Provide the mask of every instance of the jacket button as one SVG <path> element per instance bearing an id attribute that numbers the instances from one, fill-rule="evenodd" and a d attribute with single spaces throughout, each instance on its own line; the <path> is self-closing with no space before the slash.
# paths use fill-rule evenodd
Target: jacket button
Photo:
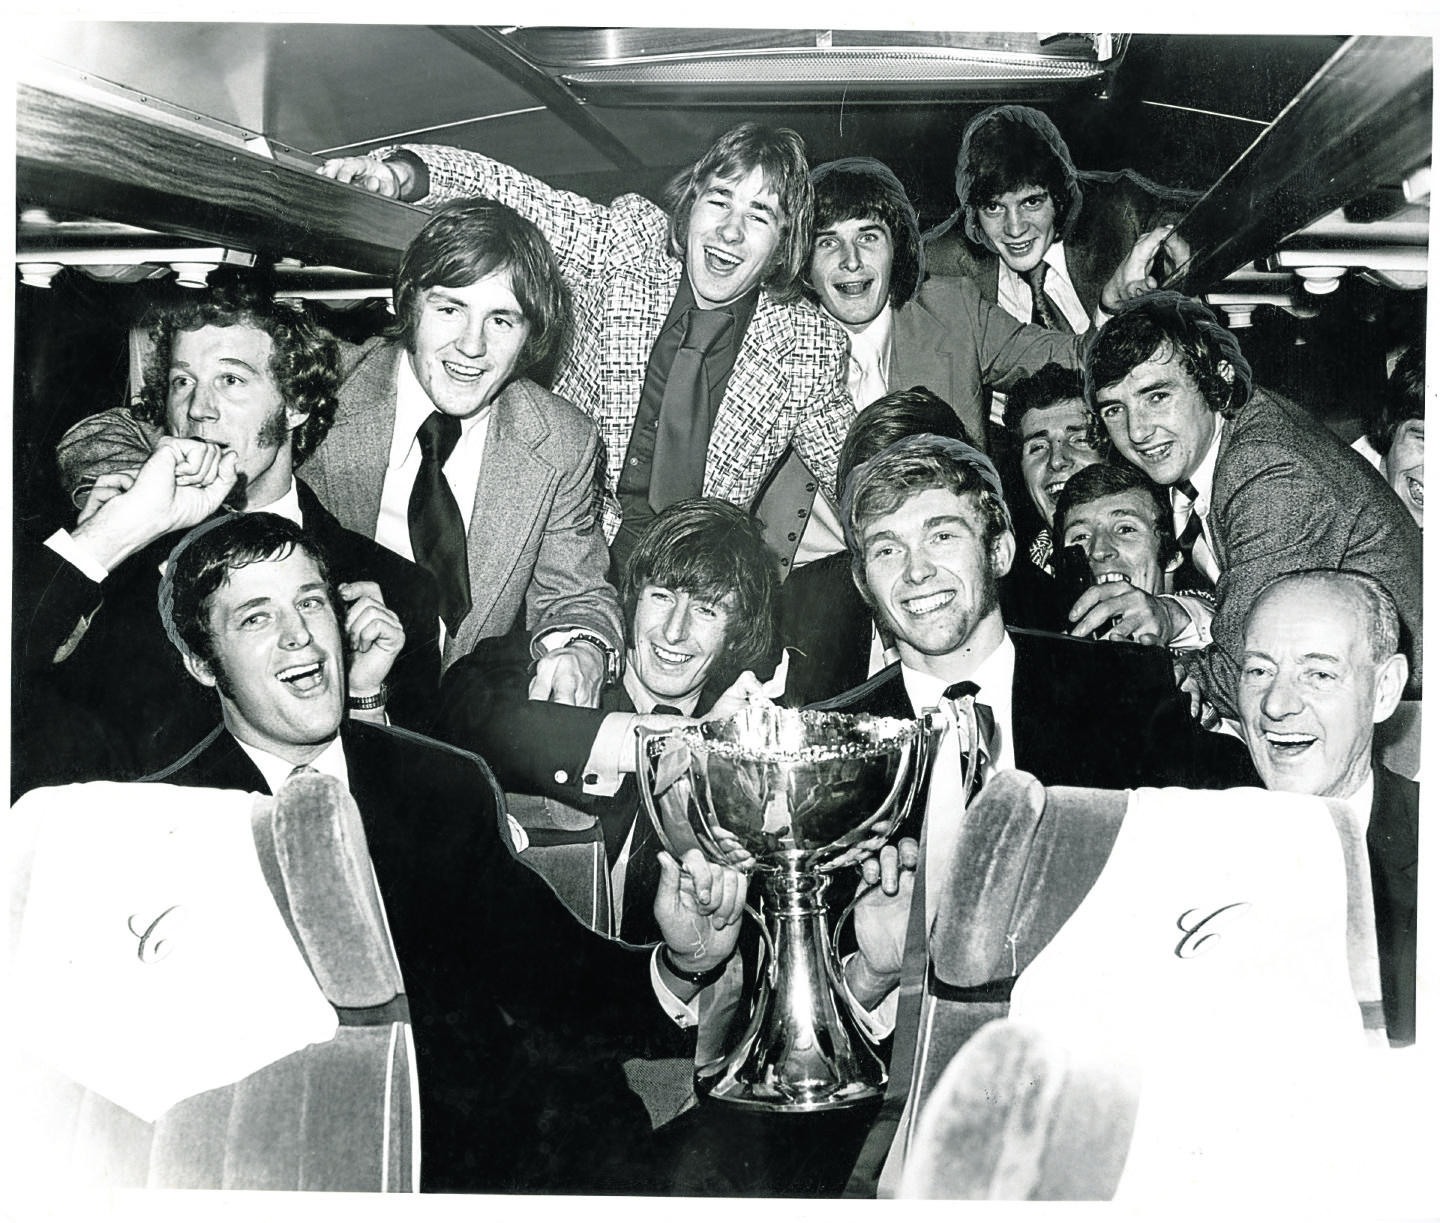
<path id="1" fill-rule="evenodd" d="M 797 510 L 797 516 L 802 519 L 808 516 L 808 510 L 804 509 Z"/>
<path id="2" fill-rule="evenodd" d="M 568 773 L 564 769 L 558 770 L 554 773 L 554 781 L 558 784 L 566 784 L 569 779 Z"/>
<path id="3" fill-rule="evenodd" d="M 787 538 L 791 541 L 795 541 L 797 538 L 797 534 L 794 532 L 789 532 Z"/>
<path id="4" fill-rule="evenodd" d="M 816 486 L 814 482 L 807 482 L 805 486 L 805 490 L 812 493 L 816 490 Z"/>

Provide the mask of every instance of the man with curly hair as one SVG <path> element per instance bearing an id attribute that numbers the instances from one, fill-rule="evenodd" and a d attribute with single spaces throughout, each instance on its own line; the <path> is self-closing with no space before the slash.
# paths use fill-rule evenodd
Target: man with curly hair
<path id="1" fill-rule="evenodd" d="M 437 600 L 432 579 L 419 567 L 340 525 L 293 470 L 324 438 L 335 413 L 340 371 L 337 343 L 301 310 L 237 284 L 183 299 L 156 312 L 140 402 L 83 420 L 62 440 L 59 462 L 65 487 L 82 505 L 77 525 L 50 536 L 44 549 L 25 550 L 17 576 L 16 653 L 22 675 L 13 712 L 23 740 L 16 751 L 16 790 L 49 781 L 135 778 L 163 765 L 202 738 L 215 721 L 209 701 L 197 705 L 156 624 L 155 601 L 160 571 L 179 532 L 220 510 L 269 510 L 304 526 L 333 555 L 356 659 L 375 650 L 391 656 L 384 667 L 362 665 L 351 676 L 350 707 L 370 718 L 391 718 L 416 730 L 428 727 L 439 676 Z M 66 733 L 71 716 L 105 728 L 96 736 Z"/>

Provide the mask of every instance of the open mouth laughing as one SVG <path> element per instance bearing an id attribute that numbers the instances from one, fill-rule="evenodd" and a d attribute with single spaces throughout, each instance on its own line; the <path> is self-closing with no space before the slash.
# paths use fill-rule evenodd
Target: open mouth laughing
<path id="1" fill-rule="evenodd" d="M 954 600 L 956 592 L 952 590 L 945 590 L 900 600 L 900 605 L 910 617 L 917 618 L 927 616 L 950 604 Z"/>
<path id="2" fill-rule="evenodd" d="M 1278 760 L 1294 760 L 1302 756 L 1318 741 L 1316 736 L 1295 732 L 1286 732 L 1267 730 L 1263 735 L 1271 756 Z"/>
<path id="3" fill-rule="evenodd" d="M 1409 499 L 1416 508 L 1423 509 L 1424 501 L 1424 485 L 1422 481 L 1410 476 L 1406 476 L 1405 488 Z"/>
<path id="4" fill-rule="evenodd" d="M 832 287 L 836 293 L 843 297 L 854 298 L 862 298 L 868 294 L 874 282 L 874 277 L 864 279 L 839 282 L 832 282 Z"/>
<path id="5" fill-rule="evenodd" d="M 480 381 L 490 370 L 472 365 L 464 365 L 448 360 L 442 360 L 442 365 L 447 375 L 458 383 L 469 384 Z"/>
<path id="6" fill-rule="evenodd" d="M 652 641 L 649 646 L 655 659 L 663 666 L 672 669 L 679 669 L 689 664 L 696 656 L 692 653 L 686 653 L 663 647 Z"/>
<path id="7" fill-rule="evenodd" d="M 704 250 L 707 269 L 714 274 L 721 276 L 729 276 L 744 264 L 743 258 L 716 247 L 706 246 Z"/>
<path id="8" fill-rule="evenodd" d="M 325 687 L 325 665 L 323 661 L 318 660 L 313 662 L 300 664 L 286 668 L 276 673 L 276 678 L 288 686 L 296 695 L 306 696 Z"/>

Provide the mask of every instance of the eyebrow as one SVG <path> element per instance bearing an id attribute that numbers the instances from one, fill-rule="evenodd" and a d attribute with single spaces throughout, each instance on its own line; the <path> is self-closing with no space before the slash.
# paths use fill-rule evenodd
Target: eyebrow
<path id="1" fill-rule="evenodd" d="M 220 357 L 217 362 L 222 365 L 237 366 L 252 373 L 260 373 L 258 369 L 242 359 L 234 357 Z M 192 371 L 192 366 L 188 362 L 172 359 L 170 369 Z"/>

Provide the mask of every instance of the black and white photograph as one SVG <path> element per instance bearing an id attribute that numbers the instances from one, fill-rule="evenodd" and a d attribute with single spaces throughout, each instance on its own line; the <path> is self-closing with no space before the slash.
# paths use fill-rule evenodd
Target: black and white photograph
<path id="1" fill-rule="evenodd" d="M 14 23 L 12 404 L 8 893 L 0 1178 L 15 1220 L 317 1209 L 558 1208 L 668 1212 L 664 1199 L 752 1200 L 769 1215 L 886 1199 L 1106 1204 L 1137 1217 L 1440 1218 L 1435 908 L 1418 903 L 1422 776 L 1424 469 L 1435 13 L 1323 12 L 1180 14 L 743 9 L 719 13 L 536 6 L 525 24 L 460 24 L 396 10 L 24 15 Z M 1087 32 L 951 30 L 1026 17 Z"/>

